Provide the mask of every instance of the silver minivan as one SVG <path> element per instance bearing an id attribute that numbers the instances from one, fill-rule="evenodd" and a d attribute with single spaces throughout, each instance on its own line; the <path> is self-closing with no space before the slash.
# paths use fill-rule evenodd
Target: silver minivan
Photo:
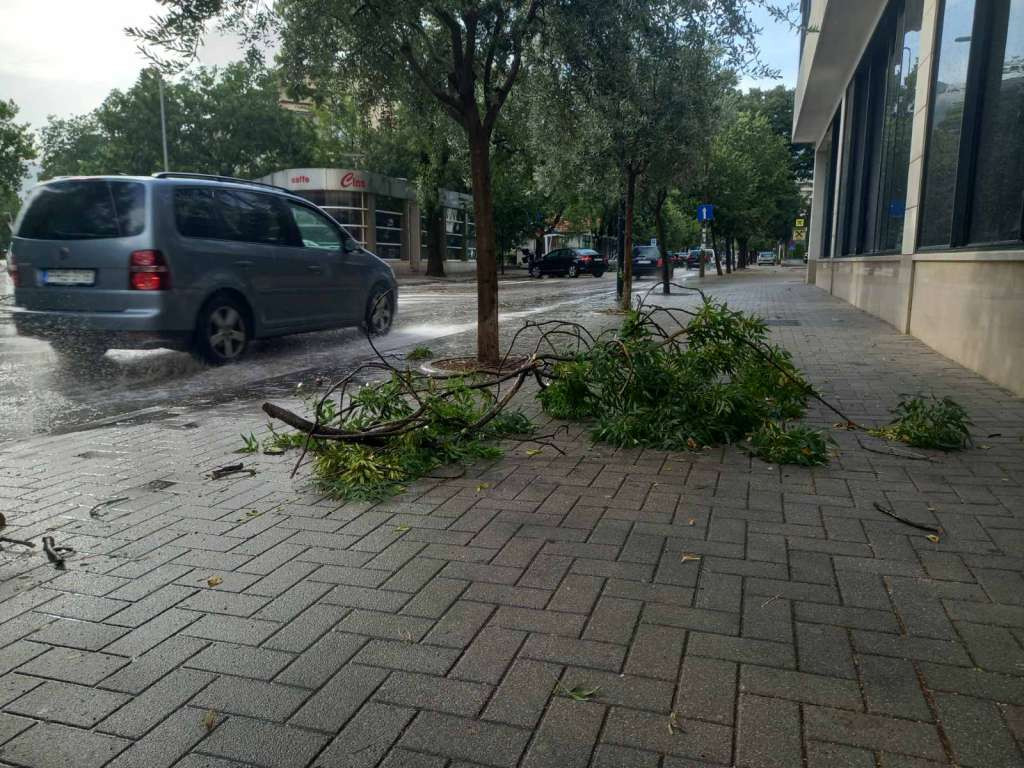
<path id="1" fill-rule="evenodd" d="M 107 176 L 59 178 L 34 187 L 16 219 L 7 267 L 15 287 L 13 317 L 18 334 L 47 339 L 58 353 L 70 357 L 97 356 L 111 348 L 140 349 L 162 347 L 191 350 L 214 365 L 230 362 L 244 354 L 250 340 L 361 324 L 376 335 L 388 332 L 397 309 L 397 284 L 390 266 L 361 247 L 337 222 L 309 202 L 282 189 L 246 181 L 194 174 L 160 173 L 150 177 Z"/>

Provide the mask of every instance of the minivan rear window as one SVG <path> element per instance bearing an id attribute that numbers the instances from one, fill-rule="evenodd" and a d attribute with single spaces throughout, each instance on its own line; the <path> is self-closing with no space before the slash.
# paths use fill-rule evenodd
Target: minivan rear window
<path id="1" fill-rule="evenodd" d="M 140 234 L 144 230 L 146 206 L 144 185 L 137 182 L 95 179 L 54 182 L 37 187 L 33 191 L 16 227 L 17 238 L 44 240 L 77 240 L 128 237 Z"/>

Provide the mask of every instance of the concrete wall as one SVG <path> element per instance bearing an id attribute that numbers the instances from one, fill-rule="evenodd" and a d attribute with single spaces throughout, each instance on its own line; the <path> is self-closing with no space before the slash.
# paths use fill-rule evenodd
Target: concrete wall
<path id="1" fill-rule="evenodd" d="M 898 258 L 886 259 L 876 257 L 868 259 L 833 259 L 832 294 L 880 318 L 893 325 L 897 325 L 900 300 L 899 285 L 900 262 Z"/>
<path id="2" fill-rule="evenodd" d="M 910 333 L 945 355 L 1019 395 L 1024 395 L 1024 253 L 1019 253 L 1020 261 L 915 261 Z"/>

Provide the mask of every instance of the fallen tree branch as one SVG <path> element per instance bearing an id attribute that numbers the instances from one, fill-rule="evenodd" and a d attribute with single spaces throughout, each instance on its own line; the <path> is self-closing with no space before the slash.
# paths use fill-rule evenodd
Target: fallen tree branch
<path id="1" fill-rule="evenodd" d="M 915 522 L 902 517 L 882 505 L 878 502 L 873 502 L 873 506 L 879 511 L 888 516 L 904 524 L 920 530 L 936 534 L 941 534 L 942 528 L 927 525 Z"/>

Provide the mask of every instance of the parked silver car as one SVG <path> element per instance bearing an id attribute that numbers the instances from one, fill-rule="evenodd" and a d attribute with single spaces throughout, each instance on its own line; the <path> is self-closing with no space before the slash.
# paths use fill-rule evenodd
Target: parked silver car
<path id="1" fill-rule="evenodd" d="M 239 359 L 252 339 L 362 324 L 377 335 L 388 332 L 397 308 L 397 285 L 391 268 L 356 242 L 336 221 L 312 204 L 280 188 L 238 180 L 192 174 L 159 173 L 151 177 L 102 176 L 56 179 L 35 187 L 16 218 L 8 268 L 15 286 L 14 321 L 19 334 L 48 340 L 57 352 L 77 357 L 102 354 L 108 348 L 189 348 L 216 365 Z"/>

